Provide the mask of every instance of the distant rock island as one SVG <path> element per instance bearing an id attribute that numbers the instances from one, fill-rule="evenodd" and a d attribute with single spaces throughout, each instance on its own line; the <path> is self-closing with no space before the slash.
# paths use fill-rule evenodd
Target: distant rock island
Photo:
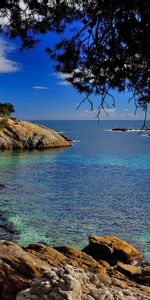
<path id="1" fill-rule="evenodd" d="M 112 128 L 112 131 L 120 131 L 124 132 L 129 131 L 133 131 L 133 128 Z"/>
<path id="2" fill-rule="evenodd" d="M 36 149 L 62 147 L 66 147 L 71 145 L 70 140 L 70 139 L 66 137 L 51 129 L 45 127 L 41 125 L 31 123 L 31 122 L 13 120 L 9 118 L 4 118 L 0 117 L 0 149 L 22 149 L 26 148 L 31 149 Z"/>

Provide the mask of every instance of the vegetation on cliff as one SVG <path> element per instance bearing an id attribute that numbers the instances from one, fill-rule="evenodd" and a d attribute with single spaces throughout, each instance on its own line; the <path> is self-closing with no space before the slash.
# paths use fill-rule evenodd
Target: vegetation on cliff
<path id="1" fill-rule="evenodd" d="M 7 117 L 11 115 L 11 114 L 15 112 L 15 109 L 13 104 L 8 102 L 4 103 L 0 103 L 0 117 Z"/>

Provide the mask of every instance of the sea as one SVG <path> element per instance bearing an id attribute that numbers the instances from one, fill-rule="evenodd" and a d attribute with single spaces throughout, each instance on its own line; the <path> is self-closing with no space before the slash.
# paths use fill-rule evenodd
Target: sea
<path id="1" fill-rule="evenodd" d="M 10 150 L 0 151 L 0 241 L 10 239 L 24 246 L 37 241 L 51 246 L 70 245 L 81 249 L 88 244 L 88 238 L 90 234 L 105 235 L 115 235 L 127 241 L 140 249 L 144 254 L 146 261 L 150 261 L 150 137 L 147 132 L 140 131 L 143 121 L 100 121 L 99 124 L 95 121 L 38 121 L 34 122 L 56 130 L 72 138 L 72 146 L 65 148 L 38 150 Z M 117 127 L 130 127 L 135 129 L 127 132 L 110 130 Z"/>

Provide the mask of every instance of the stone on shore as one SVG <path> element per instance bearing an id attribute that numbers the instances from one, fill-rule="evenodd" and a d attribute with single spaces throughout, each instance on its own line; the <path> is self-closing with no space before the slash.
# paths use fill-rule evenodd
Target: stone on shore
<path id="1" fill-rule="evenodd" d="M 66 147 L 71 145 L 69 139 L 55 131 L 51 129 L 45 127 L 41 125 L 34 124 L 30 122 L 22 121 L 14 121 L 10 119 L 5 119 L 0 117 L 0 149 L 22 149 L 27 148 L 32 149 L 37 148 L 35 149 L 49 148 L 62 147 Z"/>
<path id="2" fill-rule="evenodd" d="M 123 262 L 118 262 L 117 265 L 117 270 L 126 275 L 130 277 L 130 276 L 134 276 L 141 275 L 141 273 L 142 273 L 140 268 L 136 266 L 122 263 Z"/>
<path id="3" fill-rule="evenodd" d="M 102 276 L 96 275 L 91 272 L 86 272 L 78 268 L 66 264 L 63 268 L 54 268 L 49 272 L 45 273 L 43 279 L 34 279 L 31 284 L 31 288 L 22 291 L 17 295 L 16 300 L 22 300 L 26 299 L 35 300 L 83 300 L 150 300 L 149 294 L 147 290 L 139 290 L 134 286 L 122 286 L 121 281 L 118 280 L 117 283 L 108 276 Z"/>
<path id="4" fill-rule="evenodd" d="M 62 253 L 68 258 L 68 262 L 72 264 L 73 266 L 82 268 L 82 269 L 90 271 L 94 271 L 94 273 L 98 273 L 103 275 L 106 274 L 106 269 L 103 265 L 99 263 L 89 255 L 88 255 L 80 250 L 69 246 L 65 246 L 61 247 L 56 247 L 55 249 L 58 251 Z"/>
<path id="5" fill-rule="evenodd" d="M 143 255 L 136 249 L 132 246 L 126 242 L 120 239 L 119 239 L 115 236 L 108 236 L 100 237 L 95 235 L 91 235 L 89 238 L 89 245 L 83 249 L 83 253 L 84 252 L 90 255 L 95 259 L 98 260 L 100 259 L 105 260 L 109 263 L 113 265 L 116 265 L 117 261 L 120 261 L 126 264 L 134 263 L 143 259 Z"/>
<path id="6" fill-rule="evenodd" d="M 51 266 L 60 266 L 64 264 L 67 258 L 52 248 L 48 247 L 46 251 L 45 248 L 41 246 L 41 249 L 43 249 L 43 255 L 40 259 L 40 254 L 36 256 L 36 251 L 34 251 L 34 254 L 24 250 L 19 246 L 14 243 L 10 242 L 6 242 L 1 244 L 0 245 L 0 294 L 3 299 L 7 300 L 11 300 L 15 299 L 15 295 L 21 290 L 30 286 L 31 280 L 35 277 L 42 277 L 45 271 L 50 271 Z"/>
<path id="7" fill-rule="evenodd" d="M 150 285 L 150 264 L 146 264 L 142 269 L 142 270 L 141 274 L 137 277 L 137 281 L 143 284 L 145 284 Z"/>
<path id="8" fill-rule="evenodd" d="M 142 274 L 145 275 L 150 276 L 150 264 L 148 264 L 144 266 L 142 270 Z"/>

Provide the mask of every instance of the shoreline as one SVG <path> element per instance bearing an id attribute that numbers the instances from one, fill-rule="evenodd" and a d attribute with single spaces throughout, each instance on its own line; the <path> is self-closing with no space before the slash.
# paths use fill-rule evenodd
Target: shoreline
<path id="1" fill-rule="evenodd" d="M 30 244 L 37 243 L 42 244 L 48 247 L 58 248 L 65 243 L 61 242 L 62 243 L 58 242 L 58 244 L 55 240 L 55 243 L 50 243 L 40 240 L 34 242 L 31 240 L 27 243 L 24 244 L 19 242 L 19 237 L 20 239 L 21 232 L 16 229 L 14 224 L 7 218 L 5 212 L 1 211 L 0 212 L 0 243 L 7 242 L 11 241 L 18 244 L 21 247 L 25 248 L 29 246 Z M 143 251 L 139 243 L 136 243 L 136 247 L 141 250 L 144 256 L 143 259 L 143 263 L 149 263 L 149 254 L 147 259 L 145 256 L 144 252 L 147 250 L 143 248 Z M 74 243 L 70 242 L 71 243 L 67 242 L 67 246 L 71 244 L 72 246 L 80 250 L 82 249 L 84 244 L 79 246 Z M 128 243 L 134 244 L 134 241 L 129 240 Z M 119 236 L 120 239 L 123 237 Z M 126 241 L 126 238 L 122 238 L 125 239 Z M 60 246 L 57 246 L 58 245 Z"/>
<path id="2" fill-rule="evenodd" d="M 91 235 L 89 238 L 89 244 L 82 250 L 77 249 L 70 246 L 57 247 L 53 248 L 39 243 L 32 244 L 27 247 L 22 247 L 12 242 L 8 242 L 0 243 L 0 273 L 1 275 L 0 288 L 2 300 L 21 300 L 25 298 L 37 300 L 67 299 L 72 300 L 83 300 L 106 299 L 101 298 L 105 293 L 109 295 L 108 299 L 114 300 L 118 299 L 129 300 L 150 300 L 150 264 L 142 265 L 141 262 L 143 258 L 142 253 L 131 245 L 124 241 L 114 236 L 101 236 Z M 116 298 L 120 294 L 120 298 Z"/>

